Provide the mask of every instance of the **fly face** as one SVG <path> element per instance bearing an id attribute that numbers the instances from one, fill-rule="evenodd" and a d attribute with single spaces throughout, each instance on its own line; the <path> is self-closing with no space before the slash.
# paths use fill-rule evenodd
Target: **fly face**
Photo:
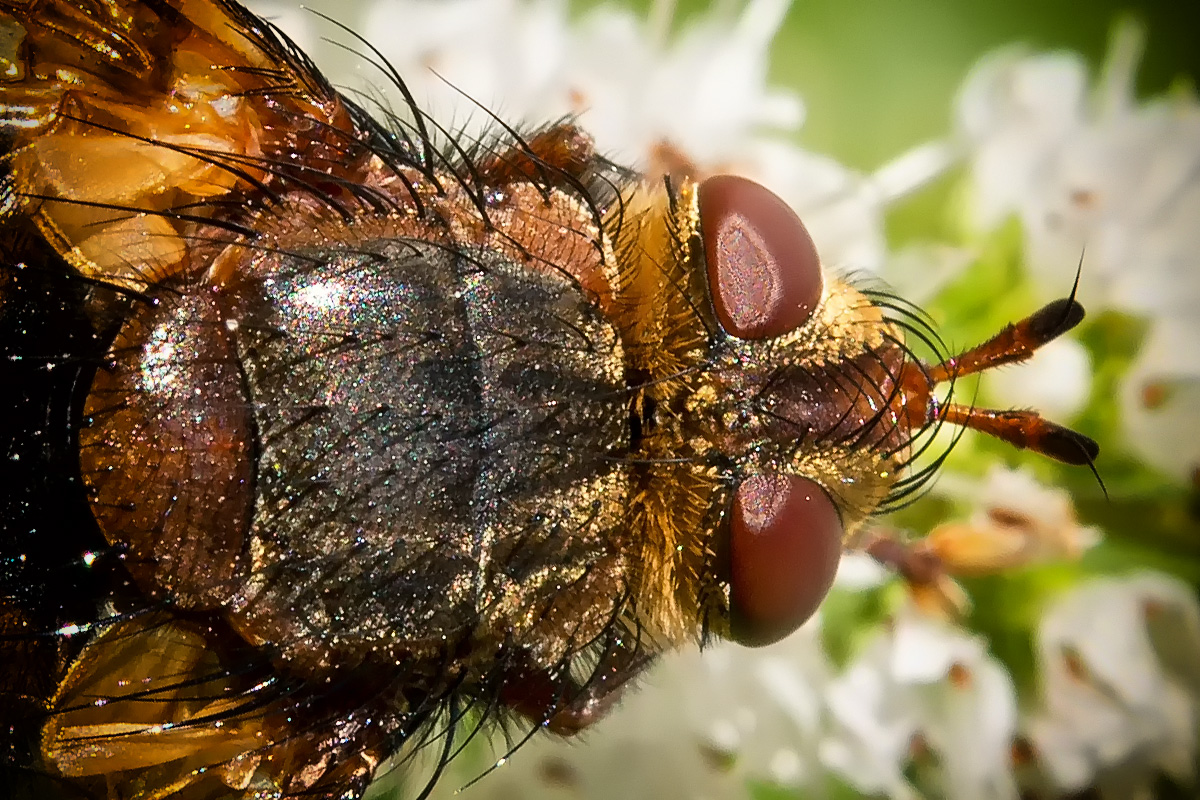
<path id="1" fill-rule="evenodd" d="M 9 481 L 0 617 L 10 674 L 3 708 L 8 729 L 2 777 L 19 797 L 357 796 L 400 745 L 469 710 L 571 733 L 602 715 L 620 688 L 665 648 L 721 635 L 754 645 L 782 638 L 809 616 L 830 585 L 846 532 L 922 478 L 904 473 L 925 432 L 945 422 L 972 425 L 1070 462 L 1091 463 L 1093 443 L 1026 413 L 982 411 L 936 400 L 935 385 L 962 374 L 1024 357 L 1080 320 L 1073 300 L 1050 306 L 981 347 L 934 366 L 917 361 L 904 341 L 914 324 L 891 303 L 825 273 L 802 223 L 779 199 L 751 181 L 725 176 L 651 183 L 596 156 L 587 134 L 566 123 L 473 145 L 440 140 L 415 107 L 412 122 L 383 125 L 330 88 L 301 54 L 234 2 L 48 2 L 0 2 L 11 81 L 1 86 L 6 146 L 3 329 L 16 404 L 7 418 L 15 455 L 34 467 Z"/>
<path id="2" fill-rule="evenodd" d="M 937 385 L 978 371 L 1028 358 L 1037 348 L 1076 326 L 1084 314 L 1073 298 L 1054 302 L 975 348 L 932 365 L 920 361 L 905 342 L 908 333 L 924 336 L 921 322 L 892 297 L 865 294 L 822 270 L 811 238 L 796 215 L 766 189 L 744 178 L 717 176 L 678 187 L 642 190 L 649 209 L 627 248 L 617 233 L 617 255 L 624 281 L 616 294 L 628 364 L 634 367 L 635 406 L 646 419 L 637 454 L 652 490 L 641 499 L 649 513 L 637 538 L 643 570 L 629 573 L 640 582 L 635 597 L 654 597 L 659 574 L 700 576 L 692 580 L 674 580 L 642 614 L 642 622 L 675 643 L 712 633 L 752 645 L 771 643 L 790 633 L 811 615 L 831 584 L 843 540 L 872 513 L 914 491 L 930 474 L 905 472 L 928 434 L 946 422 L 978 429 L 1070 464 L 1091 464 L 1098 451 L 1094 443 L 1031 412 L 995 411 L 950 403 L 935 392 Z"/>

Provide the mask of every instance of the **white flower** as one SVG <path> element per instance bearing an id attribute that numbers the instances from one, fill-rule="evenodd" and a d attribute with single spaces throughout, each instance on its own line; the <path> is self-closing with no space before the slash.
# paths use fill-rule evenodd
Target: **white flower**
<path id="1" fill-rule="evenodd" d="M 585 733 L 580 744 L 538 735 L 515 757 L 470 789 L 474 799 L 517 797 L 528 799 L 570 797 L 603 800 L 614 797 L 653 800 L 661 798 L 745 798 L 748 778 L 800 789 L 820 790 L 825 775 L 816 754 L 826 719 L 822 690 L 834 670 L 821 646 L 819 624 L 814 620 L 783 642 L 757 651 L 724 644 L 703 653 L 693 651 L 670 654 L 622 699 L 619 709 Z M 451 772 L 435 790 L 434 797 L 446 797 L 487 767 L 484 762 L 452 762 Z M 503 748 L 502 739 L 492 749 Z"/>
<path id="2" fill-rule="evenodd" d="M 1112 790 L 1111 797 L 1135 797 L 1135 790 L 1147 794 L 1158 770 L 1186 784 L 1194 784 L 1198 726 L 1200 722 L 1200 607 L 1190 586 L 1155 572 L 1126 577 L 1095 579 L 1064 594 L 1045 614 L 1037 636 L 1042 682 L 1042 708 L 1029 723 L 1029 735 L 1043 769 L 1057 788 L 1069 792 L 1095 785 Z"/>
<path id="3" fill-rule="evenodd" d="M 825 691 L 834 727 L 820 749 L 824 763 L 861 792 L 903 799 L 919 796 L 903 775 L 914 752 L 926 748 L 935 754 L 939 765 L 937 781 L 942 796 L 964 800 L 994 800 L 1017 797 L 1010 757 L 1017 716 L 1015 689 L 1005 669 L 987 651 L 983 641 L 946 622 L 920 615 L 910 608 L 901 613 Z"/>
<path id="4" fill-rule="evenodd" d="M 916 720 L 908 702 L 910 698 L 898 689 L 889 668 L 890 641 L 882 635 L 826 689 L 825 696 L 835 728 L 821 744 L 820 757 L 827 768 L 846 777 L 846 781 L 857 790 L 869 795 L 880 794 L 899 800 L 919 797 L 903 774 L 911 755 L 917 731 Z"/>
<path id="5" fill-rule="evenodd" d="M 880 631 L 847 668 L 838 674 L 823 650 L 819 620 L 814 619 L 785 641 L 759 651 L 724 644 L 707 652 L 670 654 L 611 716 L 585 735 L 586 743 L 578 748 L 541 736 L 471 790 L 474 797 L 558 797 L 566 787 L 575 798 L 744 798 L 747 780 L 771 783 L 814 797 L 824 796 L 830 775 L 867 794 L 914 800 L 922 795 L 905 777 L 905 770 L 922 747 L 937 756 L 939 794 L 958 800 L 1007 800 L 1016 796 L 1009 759 L 1016 722 L 1015 694 L 1011 680 L 980 639 L 944 623 L 923 617 L 908 609 Z M 434 796 L 448 794 L 483 769 L 477 760 L 470 765 L 456 764 Z"/>
<path id="6" fill-rule="evenodd" d="M 471 121 L 466 130 L 475 132 L 493 125 L 484 108 L 511 123 L 542 123 L 575 113 L 603 151 L 624 163 L 645 164 L 663 143 L 682 152 L 693 162 L 714 167 L 739 156 L 747 139 L 765 129 L 795 131 L 803 118 L 803 107 L 795 94 L 765 87 L 768 47 L 787 9 L 788 0 L 753 0 L 737 15 L 720 12 L 705 15 L 677 36 L 667 37 L 668 20 L 653 22 L 621 6 L 601 6 L 574 23 L 568 21 L 566 4 L 557 0 L 382 0 L 369 4 L 364 20 L 366 31 L 377 32 L 374 42 L 408 82 L 419 104 L 443 125 L 456 127 Z"/>
<path id="7" fill-rule="evenodd" d="M 703 16 L 676 37 L 667 35 L 668 20 L 647 20 L 622 6 L 602 5 L 575 24 L 568 23 L 564 4 L 555 0 L 454 0 L 434 4 L 416 0 L 382 0 L 369 6 L 368 30 L 392 32 L 379 45 L 409 83 L 418 102 L 441 124 L 478 134 L 493 123 L 473 100 L 511 123 L 542 123 L 573 114 L 596 141 L 600 151 L 622 163 L 644 169 L 659 169 L 681 161 L 703 174 L 734 172 L 758 179 L 781 195 L 805 220 L 826 263 L 838 269 L 877 270 L 883 259 L 882 195 L 868 180 L 829 158 L 804 152 L 786 140 L 803 122 L 803 104 L 793 92 L 768 88 L 765 82 L 769 45 L 789 5 L 788 0 L 752 0 L 734 17 L 728 7 Z"/>
<path id="8" fill-rule="evenodd" d="M 982 655 L 971 664 L 955 664 L 946 678 L 926 688 L 922 730 L 926 744 L 938 756 L 939 770 L 935 780 L 943 797 L 967 800 L 1000 800 L 1017 797 L 1017 788 L 1012 771 L 1012 747 L 1017 718 L 1016 691 L 1007 669 L 993 657 Z"/>
<path id="9" fill-rule="evenodd" d="M 839 589 L 850 591 L 861 591 L 875 588 L 882 585 L 892 578 L 893 574 L 876 560 L 864 553 L 853 551 L 847 551 L 843 555 L 839 563 L 834 585 Z"/>
<path id="10" fill-rule="evenodd" d="M 888 260 L 883 273 L 890 287 L 899 296 L 921 307 L 933 299 L 974 261 L 977 255 L 973 250 L 940 242 L 931 241 L 911 244 L 893 252 Z"/>
<path id="11" fill-rule="evenodd" d="M 1153 102 L 1139 103 L 1133 93 L 1134 73 L 1141 49 L 1141 30 L 1128 24 L 1118 31 L 1103 79 L 1089 96 L 1086 63 L 1075 55 L 1027 56 L 1019 50 L 1004 51 L 983 61 L 964 84 L 958 104 L 959 126 L 970 147 L 976 223 L 988 229 L 1014 213 L 1024 226 L 1027 263 L 1046 294 L 1061 295 L 1071 283 L 1078 259 L 1085 252 L 1079 296 L 1093 311 L 1107 307 L 1147 317 L 1151 323 L 1151 345 L 1142 354 L 1122 395 L 1127 443 L 1135 453 L 1178 478 L 1186 480 L 1200 463 L 1200 416 L 1191 411 L 1200 397 L 1200 225 L 1200 104 L 1192 92 L 1179 92 Z M 1162 389 L 1171 402 L 1145 403 Z M 1078 385 L 1065 391 L 1067 398 L 1077 393 Z"/>
<path id="12" fill-rule="evenodd" d="M 1200 264 L 1200 231 L 1192 224 L 1200 210 L 1200 105 L 1190 93 L 1140 105 L 1132 95 L 1133 74 L 1140 51 L 1140 31 L 1125 26 L 1116 41 L 1104 82 L 1088 98 L 1086 64 L 1076 55 L 1026 56 L 1019 51 L 1004 51 L 982 61 L 965 83 L 958 103 L 960 127 L 971 143 L 976 216 L 982 227 L 991 227 L 1011 213 L 1019 215 L 1028 238 L 1028 259 L 1038 278 L 1056 295 L 1069 286 L 1079 258 L 1086 248 L 1081 296 L 1119 309 L 1160 314 L 1167 310 L 1191 310 L 1200 294 L 1194 265 Z"/>
<path id="13" fill-rule="evenodd" d="M 1181 482 L 1193 481 L 1200 468 L 1200 377 L 1200 308 L 1194 316 L 1165 316 L 1154 321 L 1136 360 L 1125 377 L 1119 399 L 1127 444 L 1134 453 Z"/>

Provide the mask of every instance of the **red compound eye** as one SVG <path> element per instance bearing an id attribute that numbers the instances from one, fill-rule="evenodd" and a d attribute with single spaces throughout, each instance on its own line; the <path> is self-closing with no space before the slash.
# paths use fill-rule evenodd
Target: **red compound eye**
<path id="1" fill-rule="evenodd" d="M 739 176 L 723 175 L 706 179 L 699 187 L 699 209 L 709 280 L 719 321 L 728 333 L 743 339 L 767 339 L 787 334 L 807 321 L 821 298 L 823 280 L 818 255 L 813 241 L 798 216 L 783 200 L 761 185 Z"/>
<path id="2" fill-rule="evenodd" d="M 729 531 L 731 637 L 746 646 L 761 646 L 776 642 L 795 630 L 814 613 L 832 585 L 841 554 L 843 530 L 839 512 L 822 487 L 807 478 L 785 475 L 765 475 L 748 478 L 736 491 Z"/>

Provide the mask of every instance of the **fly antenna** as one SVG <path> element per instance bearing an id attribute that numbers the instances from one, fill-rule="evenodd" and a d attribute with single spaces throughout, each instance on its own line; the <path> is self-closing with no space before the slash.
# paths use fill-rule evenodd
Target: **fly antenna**
<path id="1" fill-rule="evenodd" d="M 937 385 L 1004 365 L 1025 362 L 1041 347 L 1073 329 L 1084 319 L 1084 308 L 1075 298 L 1079 273 L 1070 296 L 1053 301 L 1018 322 L 1010 324 L 988 340 L 932 366 L 910 364 L 902 378 L 909 398 L 927 397 L 927 422 L 940 421 L 979 431 L 1021 448 L 1027 448 L 1060 462 L 1077 466 L 1089 466 L 1095 474 L 1094 462 L 1099 453 L 1099 445 L 1089 437 L 1043 418 L 1037 412 L 1026 410 L 997 410 L 951 402 L 940 405 L 933 399 L 933 390 Z"/>

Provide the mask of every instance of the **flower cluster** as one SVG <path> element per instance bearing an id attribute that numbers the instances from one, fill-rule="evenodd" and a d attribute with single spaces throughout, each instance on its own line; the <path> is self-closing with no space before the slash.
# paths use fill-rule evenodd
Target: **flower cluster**
<path id="1" fill-rule="evenodd" d="M 1158 773 L 1172 777 L 1181 785 L 1195 785 L 1197 738 L 1200 726 L 1200 617 L 1193 588 L 1159 573 L 1143 573 L 1126 577 L 1093 580 L 1057 600 L 1046 612 L 1039 629 L 1037 644 L 1042 680 L 1040 709 L 1027 721 L 1028 734 L 1052 785 L 1072 793 L 1097 787 L 1106 798 L 1147 797 Z"/>
<path id="2" fill-rule="evenodd" d="M 1115 309 L 1149 320 L 1148 339 L 1126 378 L 1120 399 L 1127 443 L 1143 460 L 1184 481 L 1200 466 L 1200 415 L 1193 412 L 1200 399 L 1200 228 L 1193 223 L 1200 217 L 1200 103 L 1192 91 L 1181 91 L 1144 104 L 1133 93 L 1142 40 L 1141 30 L 1129 23 L 1118 27 L 1101 81 L 1089 88 L 1086 62 L 1075 54 L 1029 55 L 1017 47 L 986 57 L 965 81 L 958 103 L 959 130 L 969 144 L 975 221 L 982 227 L 993 227 L 1010 214 L 1020 218 L 1029 270 L 1047 294 L 1058 295 L 1072 280 L 1077 261 L 1084 256 L 1080 295 L 1088 309 Z M 1042 378 L 1035 385 L 1062 383 Z"/>

